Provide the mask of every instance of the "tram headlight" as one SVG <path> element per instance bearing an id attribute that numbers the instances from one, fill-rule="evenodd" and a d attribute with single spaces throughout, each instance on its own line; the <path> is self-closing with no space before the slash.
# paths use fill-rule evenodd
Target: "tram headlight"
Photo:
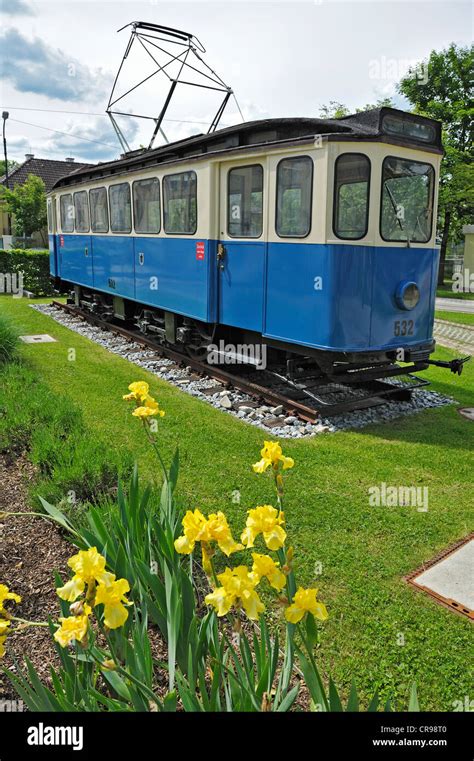
<path id="1" fill-rule="evenodd" d="M 420 297 L 420 292 L 416 283 L 411 281 L 403 281 L 397 288 L 395 296 L 398 306 L 403 309 L 408 310 L 415 308 L 419 301 Z"/>

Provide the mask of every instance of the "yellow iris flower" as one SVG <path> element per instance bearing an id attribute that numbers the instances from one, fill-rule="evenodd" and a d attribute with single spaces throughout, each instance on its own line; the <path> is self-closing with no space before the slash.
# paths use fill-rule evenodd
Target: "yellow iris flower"
<path id="1" fill-rule="evenodd" d="M 196 543 L 199 542 L 206 544 L 215 541 L 223 553 L 227 556 L 239 550 L 244 549 L 242 545 L 237 543 L 233 538 L 225 515 L 220 511 L 216 514 L 210 514 L 207 519 L 197 508 L 193 512 L 188 510 L 182 522 L 184 532 L 182 536 L 175 540 L 174 545 L 177 552 L 181 554 L 190 554 L 194 549 Z"/>
<path id="2" fill-rule="evenodd" d="M 294 461 L 292 458 L 284 456 L 280 445 L 276 442 L 264 441 L 264 446 L 261 451 L 261 460 L 253 465 L 253 470 L 257 473 L 263 473 L 271 466 L 274 470 L 278 470 L 281 462 L 284 470 L 294 467 Z"/>
<path id="3" fill-rule="evenodd" d="M 271 550 L 275 551 L 282 547 L 286 539 L 286 533 L 282 527 L 285 524 L 284 513 L 280 512 L 270 505 L 263 505 L 249 510 L 245 528 L 241 536 L 241 540 L 247 548 L 253 547 L 255 539 L 262 533 L 267 547 Z"/>
<path id="4" fill-rule="evenodd" d="M 124 605 L 132 605 L 124 595 L 131 590 L 128 581 L 122 578 L 117 580 L 114 574 L 106 572 L 102 576 L 97 587 L 94 605 L 104 604 L 104 623 L 110 629 L 114 629 L 123 625 L 128 617 L 128 612 Z"/>
<path id="5" fill-rule="evenodd" d="M 62 599 L 71 602 L 75 601 L 83 592 L 86 585 L 91 586 L 95 584 L 104 574 L 106 561 L 104 557 L 98 552 L 96 547 L 92 547 L 85 551 L 80 551 L 68 560 L 68 565 L 75 573 L 74 577 L 63 586 L 57 589 L 58 596 Z"/>
<path id="6" fill-rule="evenodd" d="M 162 417 L 165 415 L 165 411 L 161 409 L 158 404 L 153 397 L 149 396 L 142 400 L 142 404 L 136 408 L 132 413 L 133 416 L 141 418 L 144 418 L 156 415 Z"/>
<path id="7" fill-rule="evenodd" d="M 0 620 L 0 659 L 5 653 L 5 649 L 4 644 L 6 640 L 8 632 L 8 628 L 11 622 L 8 620 Z"/>
<path id="8" fill-rule="evenodd" d="M 253 563 L 252 572 L 257 575 L 259 579 L 266 577 L 272 587 L 278 591 L 280 591 L 286 586 L 286 579 L 285 574 L 279 569 L 279 563 L 274 561 L 270 556 L 256 553 L 252 553 Z"/>
<path id="9" fill-rule="evenodd" d="M 149 393 L 149 384 L 143 381 L 130 383 L 129 387 L 130 393 L 123 396 L 123 399 L 127 401 L 134 401 L 138 404 L 132 413 L 133 416 L 143 419 L 156 415 L 163 417 L 165 413 L 153 397 Z"/>
<path id="10" fill-rule="evenodd" d="M 258 620 L 260 614 L 265 610 L 265 606 L 261 601 L 255 589 L 259 581 L 258 575 L 248 571 L 247 566 L 239 566 L 233 569 L 226 568 L 224 572 L 218 575 L 218 579 L 221 585 L 205 597 L 205 603 L 215 608 L 218 616 L 220 617 L 228 613 L 233 605 L 237 605 L 243 607 L 249 619 L 254 620 Z"/>
<path id="11" fill-rule="evenodd" d="M 208 544 L 204 542 L 201 543 L 202 559 L 202 563 L 203 569 L 208 576 L 210 576 L 212 572 L 212 565 L 211 563 L 212 551 Z"/>
<path id="12" fill-rule="evenodd" d="M 10 591 L 8 587 L 4 584 L 0 584 L 0 615 L 5 614 L 3 615 L 8 615 L 8 613 L 4 607 L 4 602 L 7 600 L 12 600 L 17 603 L 21 603 L 21 597 L 18 595 Z"/>
<path id="13" fill-rule="evenodd" d="M 297 624 L 304 616 L 308 611 L 316 618 L 323 621 L 327 619 L 328 615 L 325 605 L 317 600 L 317 588 L 312 588 L 306 589 L 299 587 L 293 598 L 293 602 L 285 611 L 285 617 L 290 623 Z"/>
<path id="14" fill-rule="evenodd" d="M 59 643 L 61 647 L 66 647 L 74 641 L 81 643 L 85 640 L 88 631 L 89 617 L 91 613 L 91 607 L 87 603 L 84 607 L 84 612 L 80 615 L 60 618 L 61 626 L 54 634 L 54 639 Z"/>
<path id="15" fill-rule="evenodd" d="M 143 402 L 147 397 L 149 393 L 149 386 L 147 382 L 142 381 L 131 383 L 128 387 L 131 393 L 123 396 L 123 399 L 127 401 L 133 401 Z"/>
<path id="16" fill-rule="evenodd" d="M 231 609 L 233 601 L 233 597 L 226 591 L 224 587 L 217 587 L 213 592 L 206 595 L 205 600 L 206 604 L 214 607 L 219 617 L 226 615 Z"/>
<path id="17" fill-rule="evenodd" d="M 106 559 L 98 552 L 96 546 L 84 551 L 80 551 L 69 560 L 68 564 L 75 573 L 74 577 L 63 586 L 57 589 L 58 596 L 62 599 L 72 602 L 71 611 L 75 614 L 67 619 L 59 619 L 64 622 L 56 638 L 58 642 L 64 641 L 68 643 L 69 632 L 81 631 L 81 627 L 84 623 L 84 611 L 88 611 L 86 617 L 90 614 L 91 608 L 83 600 L 74 603 L 83 592 L 87 585 L 86 600 L 93 606 L 104 604 L 104 623 L 110 629 L 121 627 L 129 615 L 124 605 L 130 605 L 125 595 L 131 589 L 126 579 L 117 580 L 115 575 L 105 570 Z M 69 639 L 81 640 L 80 636 L 74 636 Z"/>

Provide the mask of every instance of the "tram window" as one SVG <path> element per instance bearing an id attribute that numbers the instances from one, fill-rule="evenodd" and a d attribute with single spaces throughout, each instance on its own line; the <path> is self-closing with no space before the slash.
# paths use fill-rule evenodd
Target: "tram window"
<path id="1" fill-rule="evenodd" d="M 99 233 L 108 232 L 109 227 L 107 198 L 107 192 L 105 187 L 91 189 L 89 195 L 91 219 L 91 224 L 92 232 Z"/>
<path id="2" fill-rule="evenodd" d="M 432 228 L 434 181 L 434 169 L 430 164 L 392 157 L 386 157 L 383 163 L 382 172 L 382 191 L 380 225 L 380 233 L 382 238 L 387 241 L 407 241 L 425 243 L 430 239 Z"/>
<path id="3" fill-rule="evenodd" d="M 131 203 L 130 186 L 127 182 L 109 186 L 110 221 L 111 231 L 117 233 L 127 233 L 131 232 Z"/>
<path id="4" fill-rule="evenodd" d="M 232 237 L 241 237 L 256 238 L 261 236 L 263 227 L 263 169 L 261 165 L 251 165 L 253 166 L 237 167 L 228 172 L 228 197 L 227 204 L 228 234 Z"/>
<path id="5" fill-rule="evenodd" d="M 62 232 L 74 232 L 74 209 L 72 199 L 72 194 L 66 194 L 60 196 L 60 208 L 61 228 Z"/>
<path id="6" fill-rule="evenodd" d="M 313 168 L 313 161 L 308 155 L 280 160 L 277 170 L 277 197 L 276 220 L 276 231 L 279 237 L 305 237 L 309 234 L 311 227 L 312 188 Z"/>
<path id="7" fill-rule="evenodd" d="M 52 207 L 52 203 L 51 199 L 47 199 L 47 215 L 48 231 L 49 233 L 53 233 L 53 224 Z"/>
<path id="8" fill-rule="evenodd" d="M 169 234 L 195 234 L 197 227 L 197 180 L 195 171 L 190 171 L 177 174 L 168 175 L 163 178 L 164 231 Z"/>
<path id="9" fill-rule="evenodd" d="M 81 191 L 74 194 L 75 224 L 76 232 L 89 232 L 90 227 L 89 216 L 89 212 L 87 192 L 85 191 Z"/>
<path id="10" fill-rule="evenodd" d="M 134 221 L 135 232 L 143 233 L 159 233 L 160 229 L 160 191 L 158 178 L 154 177 L 149 179 L 137 181 L 133 183 Z"/>
<path id="11" fill-rule="evenodd" d="M 355 240 L 363 238 L 367 234 L 368 224 L 370 173 L 370 161 L 366 155 L 353 153 L 346 153 L 337 158 L 335 170 L 334 205 L 334 220 L 333 225 L 335 235 L 342 239 L 351 239 Z"/>

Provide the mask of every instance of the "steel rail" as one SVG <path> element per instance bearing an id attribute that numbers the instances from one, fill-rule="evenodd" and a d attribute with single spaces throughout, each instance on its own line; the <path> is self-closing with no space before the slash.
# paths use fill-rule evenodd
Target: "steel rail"
<path id="1" fill-rule="evenodd" d="M 152 338 L 107 321 L 92 313 L 70 304 L 66 304 L 53 300 L 51 306 L 66 312 L 102 329 L 119 335 L 130 341 L 151 349 L 158 355 L 172 360 L 178 365 L 186 365 L 202 376 L 206 376 L 222 383 L 227 387 L 232 387 L 275 406 L 282 406 L 288 415 L 296 415 L 304 421 L 314 423 L 323 416 L 379 405 L 386 396 L 397 396 L 403 398 L 416 388 L 429 385 L 428 381 L 413 377 L 405 368 L 405 374 L 416 382 L 406 387 L 395 386 L 379 380 L 366 379 L 366 383 L 361 379 L 358 384 L 354 377 L 348 388 L 366 385 L 373 392 L 365 396 L 327 404 L 311 392 L 311 386 L 306 390 L 295 386 L 295 390 L 309 396 L 315 400 L 318 405 L 311 407 L 278 391 L 227 371 L 218 366 L 212 365 L 158 343 Z M 327 385 L 338 385 L 336 376 L 327 379 Z M 283 382 L 291 386 L 292 382 L 270 371 Z"/>

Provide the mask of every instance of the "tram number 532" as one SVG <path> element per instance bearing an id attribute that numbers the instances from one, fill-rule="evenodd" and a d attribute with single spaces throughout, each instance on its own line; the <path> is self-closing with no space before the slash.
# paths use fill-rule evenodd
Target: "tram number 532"
<path id="1" fill-rule="evenodd" d="M 398 320 L 394 322 L 394 329 L 393 336 L 414 336 L 414 320 Z"/>

